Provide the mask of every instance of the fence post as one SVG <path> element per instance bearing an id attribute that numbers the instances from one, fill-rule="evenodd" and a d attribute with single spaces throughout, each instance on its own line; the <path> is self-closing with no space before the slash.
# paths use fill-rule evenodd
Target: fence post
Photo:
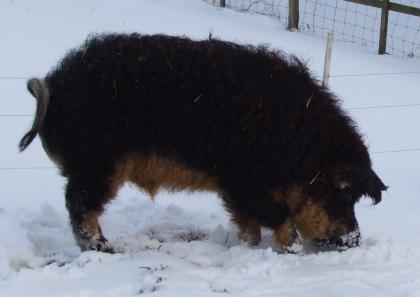
<path id="1" fill-rule="evenodd" d="M 390 4 L 389 0 L 382 0 L 383 3 L 381 17 L 381 26 L 380 31 L 379 48 L 379 52 L 378 50 L 379 55 L 385 54 L 386 52 L 387 31 L 388 25 L 388 19 Z"/>
<path id="2" fill-rule="evenodd" d="M 330 72 L 331 60 L 332 51 L 333 37 L 333 33 L 329 32 L 328 34 L 326 51 L 325 55 L 324 68 L 322 85 L 325 87 L 328 87 L 329 83 Z"/>
<path id="3" fill-rule="evenodd" d="M 288 28 L 289 30 L 298 29 L 299 17 L 299 0 L 289 0 L 289 9 L 288 24 Z"/>
<path id="4" fill-rule="evenodd" d="M 226 8 L 226 0 L 220 0 L 219 2 L 219 6 L 224 8 L 225 6 Z"/>

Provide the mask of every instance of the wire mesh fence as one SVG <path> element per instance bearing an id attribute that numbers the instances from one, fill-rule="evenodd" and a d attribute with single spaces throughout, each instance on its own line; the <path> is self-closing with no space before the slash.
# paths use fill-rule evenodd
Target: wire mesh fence
<path id="1" fill-rule="evenodd" d="M 380 10 L 372 7 L 355 4 L 340 0 L 333 1 L 327 0 L 306 0 L 301 2 L 300 19 L 299 25 L 300 31 L 319 36 L 324 36 L 330 31 L 334 33 L 334 38 L 338 40 L 354 42 L 369 46 L 377 46 L 379 37 L 380 14 Z"/>
<path id="2" fill-rule="evenodd" d="M 333 32 L 336 40 L 358 43 L 367 46 L 377 48 L 379 44 L 380 27 L 381 19 L 381 9 L 365 5 L 348 2 L 344 0 L 300 0 L 299 7 L 300 16 L 299 23 L 299 31 L 309 34 L 322 37 L 326 37 L 328 32 Z M 407 57 L 415 57 L 420 58 L 420 17 L 390 11 L 387 39 L 387 53 Z M 242 12 L 248 12 L 266 15 L 279 19 L 282 23 L 286 24 L 288 20 L 288 0 L 226 0 L 226 7 Z M 409 6 L 420 8 L 420 0 L 393 0 L 392 2 Z M 217 0 L 203 0 L 209 3 L 216 5 L 220 2 Z"/>
<path id="3" fill-rule="evenodd" d="M 248 12 L 258 14 L 274 17 L 280 20 L 281 22 L 286 23 L 288 19 L 288 0 L 228 0 L 226 2 L 226 7 L 244 13 Z M 206 2 L 215 5 L 219 5 L 219 0 L 203 0 Z"/>
<path id="4" fill-rule="evenodd" d="M 410 57 L 420 57 L 420 17 L 407 15 L 390 11 L 389 20 L 388 36 L 387 37 L 388 50 L 392 53 Z M 394 1 L 394 2 L 414 7 L 420 8 L 420 0 L 412 0 L 406 1 L 402 0 L 398 1 Z"/>

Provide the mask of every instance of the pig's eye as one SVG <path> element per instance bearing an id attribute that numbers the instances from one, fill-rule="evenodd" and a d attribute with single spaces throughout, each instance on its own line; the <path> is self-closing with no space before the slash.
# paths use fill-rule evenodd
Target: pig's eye
<path id="1" fill-rule="evenodd" d="M 339 183 L 338 181 L 338 188 L 341 190 L 343 190 L 347 188 L 350 188 L 350 184 L 348 182 L 344 181 L 340 181 Z"/>

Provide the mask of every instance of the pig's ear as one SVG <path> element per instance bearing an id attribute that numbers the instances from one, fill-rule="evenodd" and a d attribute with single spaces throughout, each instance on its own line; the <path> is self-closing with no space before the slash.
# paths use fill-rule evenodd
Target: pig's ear
<path id="1" fill-rule="evenodd" d="M 374 204 L 378 204 L 382 199 L 382 191 L 386 191 L 388 187 L 387 187 L 372 169 L 368 169 L 365 173 L 364 183 L 363 186 L 363 190 L 365 194 L 372 198 Z"/>

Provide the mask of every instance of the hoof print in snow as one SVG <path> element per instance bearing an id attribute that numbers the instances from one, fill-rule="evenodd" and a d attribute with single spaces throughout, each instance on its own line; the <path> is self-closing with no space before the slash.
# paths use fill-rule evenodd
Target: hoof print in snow
<path id="1" fill-rule="evenodd" d="M 219 289 L 211 287 L 210 286 L 211 291 L 215 293 L 222 293 L 229 294 L 231 293 L 227 288 Z"/>
<path id="2" fill-rule="evenodd" d="M 159 266 L 152 267 L 148 266 L 144 266 L 138 267 L 141 269 L 143 269 L 153 272 L 166 270 L 168 267 L 168 266 L 160 264 Z"/>
<path id="3" fill-rule="evenodd" d="M 177 240 L 189 242 L 195 241 L 199 241 L 204 240 L 208 238 L 208 235 L 204 233 L 203 234 L 200 230 L 196 230 L 192 229 L 191 230 L 175 235 L 175 239 Z"/>
<path id="4" fill-rule="evenodd" d="M 140 289 L 138 293 L 139 294 L 143 294 L 156 292 L 159 289 L 155 286 L 153 286 L 149 289 Z"/>

